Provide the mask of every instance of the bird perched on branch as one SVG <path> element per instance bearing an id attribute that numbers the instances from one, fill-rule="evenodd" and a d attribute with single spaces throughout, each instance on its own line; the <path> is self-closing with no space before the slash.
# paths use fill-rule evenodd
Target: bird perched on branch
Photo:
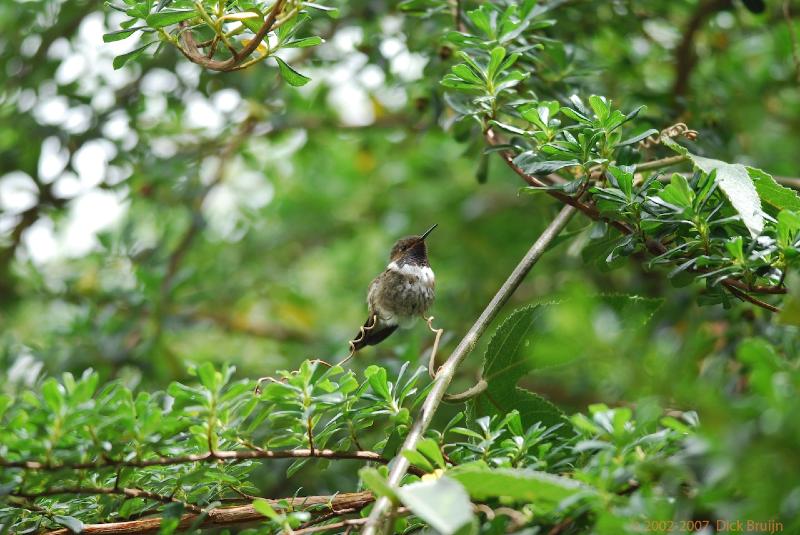
<path id="1" fill-rule="evenodd" d="M 372 281 L 369 287 L 367 299 L 369 310 L 369 316 L 355 339 L 350 342 L 351 355 L 366 346 L 378 344 L 389 336 L 399 327 L 408 328 L 420 317 L 424 318 L 434 299 L 434 274 L 429 264 L 425 239 L 438 225 L 434 225 L 421 235 L 408 236 L 397 241 L 391 251 L 386 269 Z"/>

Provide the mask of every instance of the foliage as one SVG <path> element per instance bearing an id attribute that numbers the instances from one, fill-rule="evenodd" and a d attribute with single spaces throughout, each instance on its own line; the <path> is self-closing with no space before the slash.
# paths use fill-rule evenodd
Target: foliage
<path id="1" fill-rule="evenodd" d="M 331 462 L 347 459 L 387 462 L 394 446 L 386 438 L 407 433 L 407 414 L 426 391 L 417 387 L 419 372 L 404 379 L 405 369 L 388 382 L 386 369 L 373 365 L 359 382 L 354 373 L 306 361 L 297 372 L 284 372 L 255 396 L 248 382 L 230 380 L 233 369 L 203 365 L 194 370 L 197 380 L 194 384 L 172 383 L 166 392 L 135 392 L 116 381 L 98 388 L 98 374 L 88 371 L 79 379 L 65 373 L 62 381 L 46 379 L 38 395 L 28 391 L 2 398 L 2 424 L 11 431 L 2 438 L 3 491 L 6 504 L 0 511 L 2 523 L 20 532 L 136 518 L 164 507 L 165 514 L 175 506 L 197 515 L 238 502 L 249 503 L 257 488 L 251 480 L 261 460 L 297 458 L 289 473 L 315 458 Z M 537 423 L 526 429 L 517 410 L 502 417 L 481 417 L 468 427 L 448 426 L 437 439 L 425 439 L 416 450 L 405 451 L 419 468 L 397 492 L 398 499 L 440 532 L 454 533 L 466 522 L 474 522 L 468 500 L 491 505 L 497 501 L 530 505 L 522 512 L 524 523 L 552 524 L 579 513 L 581 523 L 588 522 L 610 502 L 625 503 L 630 485 L 659 485 L 660 477 L 647 473 L 681 449 L 692 428 L 671 418 L 655 435 L 632 420 L 632 411 L 593 405 L 590 416 L 574 416 L 568 433 Z M 295 528 L 326 510 L 312 506 L 310 513 L 296 514 L 289 503 L 254 501 L 253 508 L 264 515 L 264 533 L 289 527 Z M 379 473 L 370 476 L 362 470 L 364 481 L 377 495 L 387 491 Z M 613 475 L 606 473 L 611 458 L 619 467 Z"/>
<path id="2" fill-rule="evenodd" d="M 394 532 L 603 534 L 716 528 L 716 521 L 778 522 L 787 534 L 800 530 L 798 444 L 798 235 L 800 224 L 796 153 L 799 113 L 796 9 L 755 2 L 371 1 L 313 3 L 294 1 L 15 0 L 0 7 L 0 532 L 107 529 L 95 523 L 126 522 L 145 532 L 351 532 L 363 528 L 378 496 L 398 509 Z M 580 211 L 516 290 L 490 338 L 464 341 L 476 353 L 460 365 L 452 391 L 475 384 L 475 398 L 421 409 L 435 388 L 425 372 L 431 333 L 419 325 L 355 356 L 345 369 L 322 362 L 339 362 L 364 315 L 363 291 L 382 267 L 394 239 L 439 224 L 428 245 L 437 280 L 436 326 L 445 328 L 438 361 L 448 356 L 523 253 L 565 203 Z M 402 444 L 429 414 L 435 418 L 412 448 Z M 387 477 L 404 458 L 412 467 L 396 485 Z"/>
<path id="3" fill-rule="evenodd" d="M 336 11 L 318 4 L 300 1 L 278 2 L 251 1 L 243 2 L 207 2 L 183 0 L 160 0 L 157 4 L 152 0 L 124 0 L 122 7 L 109 3 L 110 7 L 130 17 L 120 23 L 121 29 L 103 35 L 104 42 L 113 42 L 128 38 L 138 31 L 150 37 L 145 44 L 114 58 L 113 67 L 118 69 L 140 56 L 154 44 L 167 43 L 177 48 L 189 59 L 207 68 L 224 71 L 246 68 L 270 57 L 274 58 L 283 79 L 292 86 L 304 86 L 310 79 L 296 71 L 275 53 L 282 49 L 305 48 L 322 44 L 322 38 L 315 35 L 301 37 L 297 35 L 303 23 L 310 19 L 309 10 Z"/>
<path id="4" fill-rule="evenodd" d="M 586 102 L 574 93 L 567 101 L 548 100 L 559 95 L 560 89 L 543 87 L 517 68 L 539 64 L 548 44 L 534 32 L 552 26 L 553 20 L 540 20 L 549 10 L 533 1 L 501 8 L 487 3 L 467 14 L 471 32 L 450 32 L 446 39 L 461 50 L 456 54 L 460 60 L 441 81 L 446 88 L 457 92 L 449 101 L 457 115 L 456 121 L 476 121 L 494 150 L 502 150 L 511 165 L 537 183 L 532 190 L 558 191 L 574 196 L 576 203 L 587 189 L 604 221 L 618 224 L 601 227 L 593 237 L 596 243 L 585 250 L 589 261 L 614 265 L 620 257 L 648 251 L 656 255 L 650 265 L 668 264 L 674 266 L 668 276 L 691 275 L 706 282 L 710 292 L 703 298 L 703 303 L 729 302 L 719 283 L 735 284 L 734 295 L 742 298 L 742 291 L 779 292 L 795 251 L 797 227 L 781 230 L 788 240 L 783 248 L 776 247 L 777 224 L 766 226 L 755 184 L 744 167 L 692 155 L 665 133 L 655 140 L 692 159 L 698 170 L 691 182 L 674 173 L 669 184 L 663 185 L 656 174 L 635 175 L 641 152 L 631 148 L 659 131 L 651 129 L 627 137 L 622 130 L 642 112 L 642 105 L 626 113 L 614 107 L 608 98 L 591 94 Z M 513 135 L 509 143 L 498 146 L 493 128 Z M 542 181 L 534 176 L 568 170 L 569 175 L 550 175 Z M 583 211 L 592 215 L 590 209 L 579 204 Z M 658 168 L 652 162 L 642 169 Z"/>

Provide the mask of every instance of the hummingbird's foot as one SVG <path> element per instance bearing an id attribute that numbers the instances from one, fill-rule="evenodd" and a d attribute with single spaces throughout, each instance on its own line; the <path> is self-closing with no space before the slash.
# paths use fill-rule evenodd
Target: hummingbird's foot
<path id="1" fill-rule="evenodd" d="M 337 366 L 341 366 L 345 364 L 347 362 L 354 356 L 355 352 L 354 340 L 349 342 L 350 350 L 348 356 L 343 359 L 343 360 L 336 364 Z"/>
<path id="2" fill-rule="evenodd" d="M 444 331 L 442 328 L 436 329 L 432 326 L 433 316 L 431 316 L 425 319 L 430 330 L 436 334 L 429 359 L 428 368 L 429 374 L 432 379 L 435 379 L 438 371 L 435 367 L 435 361 L 441 337 Z"/>

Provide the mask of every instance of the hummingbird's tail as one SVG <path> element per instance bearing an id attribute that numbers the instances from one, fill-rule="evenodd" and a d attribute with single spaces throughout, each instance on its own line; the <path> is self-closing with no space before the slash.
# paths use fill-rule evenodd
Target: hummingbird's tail
<path id="1" fill-rule="evenodd" d="M 367 320 L 362 328 L 357 335 L 352 341 L 352 346 L 354 352 L 359 350 L 366 346 L 375 345 L 379 343 L 388 337 L 398 328 L 398 324 L 387 324 L 377 319 L 377 316 L 371 316 Z"/>

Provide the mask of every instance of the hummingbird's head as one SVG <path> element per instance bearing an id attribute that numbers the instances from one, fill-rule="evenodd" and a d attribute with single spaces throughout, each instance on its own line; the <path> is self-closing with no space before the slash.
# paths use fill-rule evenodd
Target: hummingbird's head
<path id="1" fill-rule="evenodd" d="M 401 266 L 405 264 L 420 265 L 428 265 L 427 253 L 425 241 L 426 237 L 438 226 L 435 224 L 421 235 L 414 235 L 402 238 L 396 242 L 391 251 L 390 256 L 390 262 L 395 262 Z"/>

